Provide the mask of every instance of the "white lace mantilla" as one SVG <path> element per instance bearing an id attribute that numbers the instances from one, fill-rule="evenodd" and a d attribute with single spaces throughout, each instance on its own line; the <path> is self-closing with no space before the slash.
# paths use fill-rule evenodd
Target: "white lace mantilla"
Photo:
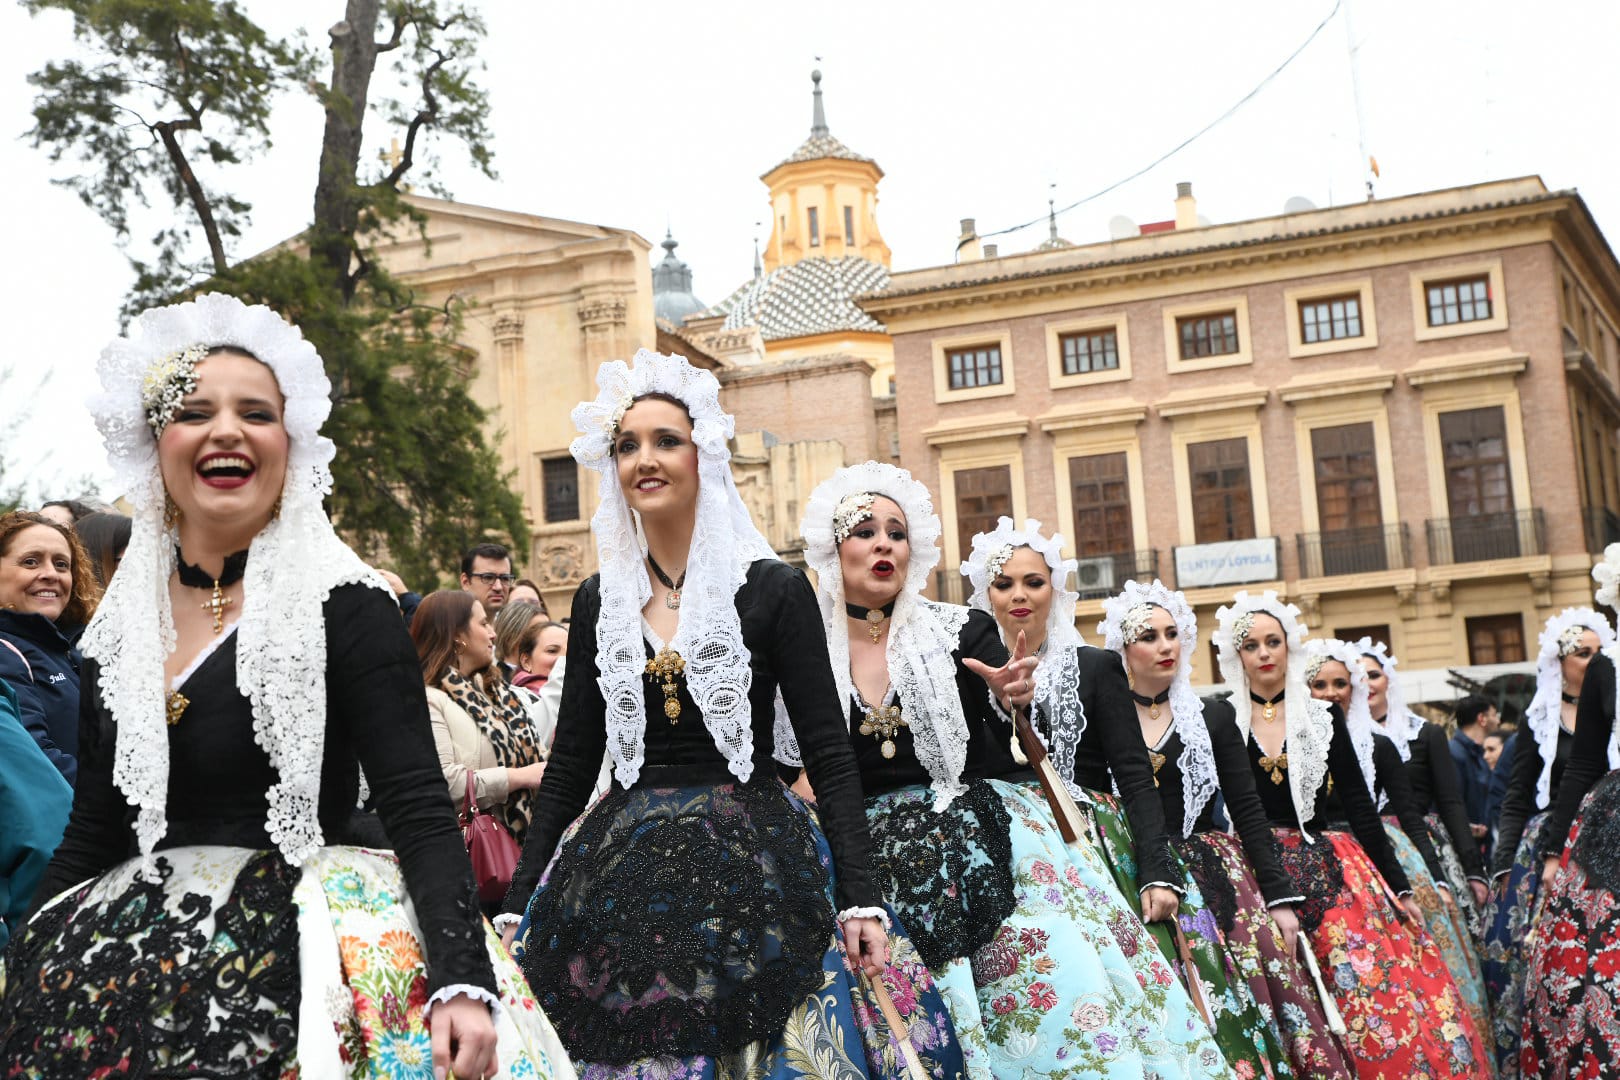
<path id="1" fill-rule="evenodd" d="M 1170 705 L 1174 729 L 1184 746 L 1177 763 L 1183 778 L 1184 797 L 1183 838 L 1191 835 L 1203 810 L 1220 786 L 1212 744 L 1201 701 L 1191 687 L 1190 672 L 1198 641 L 1196 615 L 1181 591 L 1173 591 L 1156 578 L 1149 585 L 1128 580 L 1120 593 L 1103 601 L 1104 617 L 1098 624 L 1098 632 L 1104 636 L 1104 646 L 1124 658 L 1132 621 L 1129 616 L 1144 604 L 1160 607 L 1170 615 L 1177 629 L 1181 646 L 1177 667 L 1170 688 Z"/>
<path id="2" fill-rule="evenodd" d="M 113 467 L 135 509 L 127 552 L 80 644 L 84 654 L 99 663 L 102 700 L 118 724 L 112 779 L 136 813 L 135 835 L 145 877 L 156 873 L 152 851 L 165 834 L 169 763 L 164 666 L 176 643 L 169 593 L 178 535 L 163 524 L 164 493 L 154 439 L 144 413 L 142 384 L 154 362 L 193 346 L 233 346 L 269 366 L 285 399 L 283 421 L 290 443 L 280 512 L 250 544 L 237 642 L 236 686 L 251 702 L 255 738 L 279 776 L 268 792 L 267 832 L 287 860 L 298 865 L 323 844 L 317 809 L 326 724 L 326 641 L 322 605 L 335 587 L 359 581 L 393 595 L 386 583 L 336 536 L 321 504 L 330 491 L 333 444 L 318 432 L 330 410 L 330 384 L 317 352 L 298 331 L 265 306 L 250 307 L 231 297 L 211 293 L 191 302 L 149 311 L 136 320 L 130 336 L 111 343 L 97 366 L 103 390 L 90 401 Z"/>
<path id="3" fill-rule="evenodd" d="M 858 700 L 850 668 L 848 620 L 834 524 L 838 507 L 848 495 L 872 492 L 894 500 L 906 518 L 910 552 L 907 576 L 895 601 L 885 652 L 891 686 L 899 697 L 918 759 L 931 778 L 936 809 L 942 809 L 966 788 L 960 780 L 966 763 L 968 728 L 955 683 L 956 664 L 952 655 L 970 613 L 968 608 L 926 600 L 920 595 L 940 557 L 938 544 L 941 528 L 926 488 L 896 466 L 870 461 L 840 470 L 812 491 L 801 526 L 807 564 L 816 571 L 819 602 L 828 639 L 829 659 L 842 702 Z"/>
<path id="4" fill-rule="evenodd" d="M 1346 724 L 1357 759 L 1369 793 L 1380 811 L 1388 805 L 1388 795 L 1381 792 L 1377 782 L 1375 758 L 1375 727 L 1368 704 L 1369 686 L 1364 667 L 1359 663 L 1360 651 L 1354 646 L 1334 637 L 1308 640 L 1306 647 L 1308 656 L 1335 660 L 1344 665 L 1349 673 L 1351 688 L 1351 702 L 1345 710 Z"/>
<path id="5" fill-rule="evenodd" d="M 1397 659 L 1389 653 L 1387 644 L 1365 636 L 1352 643 L 1352 648 L 1362 657 L 1369 658 L 1379 665 L 1385 677 L 1385 715 L 1382 721 L 1373 721 L 1393 742 L 1403 762 L 1409 761 L 1411 754 L 1410 743 L 1419 735 L 1423 722 L 1406 707 L 1404 693 L 1396 669 L 1398 665 Z"/>
<path id="6" fill-rule="evenodd" d="M 1576 628 L 1590 629 L 1599 637 L 1599 649 L 1606 651 L 1616 646 L 1616 635 L 1608 619 L 1591 608 L 1571 607 L 1548 619 L 1540 635 L 1535 695 L 1526 711 L 1526 720 L 1537 745 L 1543 764 L 1536 785 L 1536 808 L 1543 811 L 1549 806 L 1552 765 L 1556 756 L 1558 735 L 1561 725 L 1562 683 L 1562 639 L 1566 633 Z M 1610 768 L 1616 767 L 1618 746 L 1615 737 L 1611 736 L 1609 756 Z"/>
<path id="7" fill-rule="evenodd" d="M 591 521 L 600 563 L 601 610 L 596 625 L 600 690 L 605 698 L 608 745 L 618 783 L 628 788 L 636 782 L 645 754 L 645 691 L 641 612 L 652 594 L 639 527 L 619 485 L 613 448 L 619 422 L 635 399 L 655 392 L 682 400 L 691 416 L 699 463 L 698 508 L 687 559 L 678 630 L 669 645 L 684 658 L 686 683 L 712 739 L 734 775 L 746 782 L 753 773 L 753 746 L 749 692 L 753 674 L 734 599 L 753 561 L 778 557 L 752 521 L 738 493 L 729 466 L 734 419 L 721 410 L 716 377 L 681 358 L 642 349 L 630 366 L 619 360 L 606 363 L 598 370 L 599 397 L 575 407 L 571 416 L 580 434 L 570 446 L 575 459 L 598 472 L 600 503 Z"/>
<path id="8" fill-rule="evenodd" d="M 1305 679 L 1304 629 L 1297 606 L 1283 603 L 1273 589 L 1255 597 L 1243 589 L 1236 594 L 1231 605 L 1217 609 L 1217 628 L 1213 635 L 1223 680 L 1232 691 L 1230 700 L 1240 734 L 1247 743 L 1252 728 L 1251 688 L 1239 654 L 1241 642 L 1234 639 L 1236 629 L 1256 613 L 1269 614 L 1280 622 L 1287 650 L 1285 690 L 1285 747 L 1288 755 L 1290 792 L 1305 840 L 1314 842 L 1304 827 L 1315 815 L 1316 796 L 1327 773 L 1332 733 L 1331 704 L 1311 697 Z"/>

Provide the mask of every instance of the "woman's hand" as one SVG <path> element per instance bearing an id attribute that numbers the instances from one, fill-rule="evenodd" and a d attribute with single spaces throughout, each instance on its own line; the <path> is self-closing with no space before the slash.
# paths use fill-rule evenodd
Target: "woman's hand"
<path id="1" fill-rule="evenodd" d="M 815 792 L 808 777 L 807 770 L 801 769 L 799 775 L 790 788 L 793 793 L 808 803 L 814 804 L 816 800 Z"/>
<path id="2" fill-rule="evenodd" d="M 508 768 L 508 786 L 510 790 L 538 789 L 541 784 L 545 769 L 545 762 L 539 762 L 524 766 Z"/>
<path id="3" fill-rule="evenodd" d="M 515 943 L 520 924 L 518 923 L 512 923 L 505 928 L 501 933 L 501 942 L 503 946 L 509 954 L 514 953 Z"/>
<path id="4" fill-rule="evenodd" d="M 1005 706 L 1025 708 L 1033 699 L 1036 658 L 1028 656 L 1025 634 L 1020 631 L 1008 662 L 1000 668 L 994 668 L 972 657 L 963 658 L 964 665 L 985 680 L 996 700 Z"/>
<path id="5" fill-rule="evenodd" d="M 497 1053 L 497 1036 L 488 1005 L 464 995 L 459 995 L 435 1005 L 429 1019 L 433 1063 L 436 1080 L 444 1080 L 449 1070 L 462 1080 L 484 1080 L 500 1071 Z"/>
<path id="6" fill-rule="evenodd" d="M 1174 919 L 1179 908 L 1179 898 L 1173 890 L 1162 886 L 1152 886 L 1143 891 L 1140 897 L 1143 922 L 1149 923 Z"/>
<path id="7" fill-rule="evenodd" d="M 1470 880 L 1469 885 L 1477 908 L 1483 909 L 1490 900 L 1490 892 L 1488 887 L 1485 883 L 1478 880 Z"/>
<path id="8" fill-rule="evenodd" d="M 1401 906 L 1418 930 L 1422 931 L 1425 927 L 1425 921 L 1421 908 L 1413 895 L 1407 895 L 1400 898 Z"/>
<path id="9" fill-rule="evenodd" d="M 1560 858 L 1556 856 L 1549 856 L 1544 859 L 1541 877 L 1541 886 L 1544 893 L 1552 888 L 1553 883 L 1560 865 Z"/>
<path id="10" fill-rule="evenodd" d="M 1284 904 L 1270 908 L 1269 913 L 1279 933 L 1282 937 L 1287 955 L 1292 956 L 1296 953 L 1300 925 L 1298 917 L 1291 905 Z"/>
<path id="11" fill-rule="evenodd" d="M 851 964 L 872 978 L 878 978 L 889 963 L 887 935 L 880 921 L 874 918 L 854 917 L 845 920 L 842 925 L 845 952 Z"/>

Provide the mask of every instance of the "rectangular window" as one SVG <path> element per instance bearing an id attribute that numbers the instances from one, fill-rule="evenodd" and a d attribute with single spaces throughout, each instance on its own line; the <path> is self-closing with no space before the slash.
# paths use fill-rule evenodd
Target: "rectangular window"
<path id="1" fill-rule="evenodd" d="M 1344 296 L 1300 301 L 1299 308 L 1301 333 L 1305 344 L 1359 337 L 1363 334 L 1359 293 Z"/>
<path id="2" fill-rule="evenodd" d="M 1311 431 L 1320 529 L 1324 533 L 1355 529 L 1379 528 L 1382 522 L 1373 425 L 1371 421 L 1352 425 L 1316 428 Z"/>
<path id="3" fill-rule="evenodd" d="M 813 247 L 820 245 L 819 222 L 818 207 L 809 207 L 808 214 L 809 245 Z"/>
<path id="4" fill-rule="evenodd" d="M 1000 516 L 1012 517 L 1011 467 L 1005 465 L 954 471 L 952 475 L 955 494 L 959 546 L 958 551 L 964 556 L 972 551 L 972 539 L 976 534 L 994 529 Z"/>
<path id="5" fill-rule="evenodd" d="M 1003 380 L 1001 351 L 999 343 L 946 350 L 946 355 L 950 390 L 968 389 L 1001 384 Z"/>
<path id="6" fill-rule="evenodd" d="M 1240 437 L 1188 445 L 1190 481 L 1195 529 L 1195 544 L 1252 538 L 1256 536 L 1249 466 L 1247 438 Z"/>
<path id="7" fill-rule="evenodd" d="M 1504 413 L 1501 405 L 1440 414 L 1439 418 L 1449 511 L 1452 520 L 1488 515 L 1510 513 L 1515 509 L 1511 486 Z"/>
<path id="8" fill-rule="evenodd" d="M 1376 643 L 1381 642 L 1387 646 L 1391 644 L 1388 624 L 1366 625 L 1334 628 L 1333 636 L 1342 641 L 1353 643 L 1364 637 Z"/>
<path id="9" fill-rule="evenodd" d="M 1059 338 L 1062 358 L 1062 369 L 1065 376 L 1120 368 L 1117 334 L 1114 328 L 1100 330 L 1061 334 Z"/>
<path id="10" fill-rule="evenodd" d="M 844 241 L 846 245 L 851 246 L 855 245 L 855 233 L 853 207 L 847 205 L 843 207 L 844 229 Z"/>
<path id="11" fill-rule="evenodd" d="M 1240 352 L 1235 310 L 1219 313 L 1181 318 L 1177 319 L 1181 359 L 1189 359 L 1234 354 Z"/>
<path id="12" fill-rule="evenodd" d="M 1467 618 L 1465 622 L 1470 665 L 1476 665 L 1524 662 L 1526 658 L 1523 620 L 1521 614 L 1508 614 Z"/>
<path id="13" fill-rule="evenodd" d="M 1081 557 L 1122 556 L 1135 552 L 1128 478 L 1127 457 L 1124 452 L 1069 458 L 1069 468 L 1074 514 L 1074 533 L 1077 555 Z"/>
<path id="14" fill-rule="evenodd" d="M 545 517 L 548 522 L 560 522 L 579 520 L 579 505 L 578 469 L 575 460 L 570 456 L 557 458 L 544 459 L 542 463 Z"/>
<path id="15" fill-rule="evenodd" d="M 1455 280 L 1425 283 L 1428 325 L 1432 327 L 1487 320 L 1492 317 L 1492 303 L 1488 274 Z"/>

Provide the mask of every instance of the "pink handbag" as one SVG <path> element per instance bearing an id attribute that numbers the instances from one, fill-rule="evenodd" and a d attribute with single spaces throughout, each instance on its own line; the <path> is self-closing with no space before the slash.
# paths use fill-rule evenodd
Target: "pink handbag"
<path id="1" fill-rule="evenodd" d="M 494 902 L 503 899 L 510 885 L 520 854 L 519 845 L 505 826 L 492 815 L 478 808 L 476 803 L 474 773 L 469 768 L 466 780 L 466 800 L 460 823 L 479 897 L 484 902 Z"/>

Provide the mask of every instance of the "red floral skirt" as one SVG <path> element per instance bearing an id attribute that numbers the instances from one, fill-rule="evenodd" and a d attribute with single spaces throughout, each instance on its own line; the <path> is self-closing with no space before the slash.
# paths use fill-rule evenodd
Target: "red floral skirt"
<path id="1" fill-rule="evenodd" d="M 1486 1080 L 1491 1074 L 1483 1046 L 1450 973 L 1431 939 L 1402 922 L 1381 876 L 1358 843 L 1347 833 L 1326 830 L 1308 845 L 1298 829 L 1275 829 L 1284 867 L 1307 900 L 1299 910 L 1324 976 L 1349 1029 L 1345 1040 L 1362 1080 L 1396 1077 L 1475 1077 Z"/>

